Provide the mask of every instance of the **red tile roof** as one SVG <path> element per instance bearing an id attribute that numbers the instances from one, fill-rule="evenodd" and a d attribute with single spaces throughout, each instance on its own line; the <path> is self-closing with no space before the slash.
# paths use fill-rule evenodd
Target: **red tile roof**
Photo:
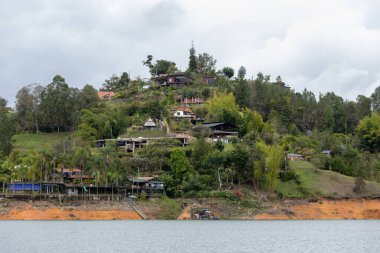
<path id="1" fill-rule="evenodd" d="M 107 100 L 112 98 L 115 94 L 115 92 L 109 92 L 99 91 L 97 94 L 100 99 L 102 99 Z"/>

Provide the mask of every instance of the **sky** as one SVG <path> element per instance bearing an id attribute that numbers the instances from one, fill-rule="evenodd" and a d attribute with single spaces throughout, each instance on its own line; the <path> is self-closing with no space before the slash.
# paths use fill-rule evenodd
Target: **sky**
<path id="1" fill-rule="evenodd" d="M 0 95 L 9 101 L 9 106 L 14 106 L 15 96 L 23 86 L 34 83 L 48 84 L 56 74 L 62 75 L 70 86 L 81 88 L 88 83 L 99 89 L 103 82 L 113 74 L 129 73 L 132 78 L 149 78 L 148 69 L 141 64 L 148 54 L 153 55 L 154 60 L 163 59 L 174 61 L 184 71 L 188 65 L 189 49 L 193 40 L 197 53 L 209 53 L 217 60 L 217 69 L 229 66 L 237 71 L 240 66 L 247 68 L 247 78 L 255 78 L 258 72 L 271 76 L 273 81 L 279 74 L 284 81 L 296 91 L 301 91 L 305 88 L 317 94 L 332 91 L 346 99 L 353 100 L 360 94 L 369 96 L 380 83 L 380 0 L 321 0 L 315 1 L 293 0 L 206 0 L 61 0 L 0 0 Z"/>

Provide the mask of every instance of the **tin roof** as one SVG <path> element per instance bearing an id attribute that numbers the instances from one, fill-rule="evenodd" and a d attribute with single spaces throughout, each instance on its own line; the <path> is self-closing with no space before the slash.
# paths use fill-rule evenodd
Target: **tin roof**
<path id="1" fill-rule="evenodd" d="M 144 127 L 158 127 L 156 125 L 151 118 L 149 118 L 144 125 Z"/>

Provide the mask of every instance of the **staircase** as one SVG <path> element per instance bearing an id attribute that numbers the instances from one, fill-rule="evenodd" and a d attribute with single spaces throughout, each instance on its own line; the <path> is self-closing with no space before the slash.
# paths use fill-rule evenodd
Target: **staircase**
<path id="1" fill-rule="evenodd" d="M 145 214 L 143 210 L 136 205 L 137 204 L 130 202 L 132 201 L 128 201 L 129 204 L 134 211 L 144 220 L 149 220 L 149 217 Z"/>

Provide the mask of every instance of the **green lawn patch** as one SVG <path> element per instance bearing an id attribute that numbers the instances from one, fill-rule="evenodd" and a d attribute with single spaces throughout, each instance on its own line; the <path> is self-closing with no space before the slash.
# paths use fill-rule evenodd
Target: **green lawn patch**
<path id="1" fill-rule="evenodd" d="M 32 150 L 38 151 L 42 151 L 46 149 L 52 148 L 53 144 L 57 142 L 64 139 L 69 137 L 72 133 L 66 132 L 64 133 L 38 133 L 40 134 L 32 133 L 26 133 L 15 135 L 13 138 L 14 144 L 13 142 L 14 148 L 15 150 L 21 152 L 21 153 L 25 153 Z"/>
<path id="2" fill-rule="evenodd" d="M 369 197 L 380 193 L 380 183 L 366 181 L 366 188 L 364 192 L 359 195 L 353 192 L 354 182 L 355 178 L 346 176 L 339 173 L 327 170 L 321 170 L 314 167 L 311 163 L 304 161 L 290 161 L 290 169 L 295 171 L 295 172 L 298 177 L 298 188 L 294 185 L 295 181 L 293 180 L 286 182 L 281 182 L 278 191 L 285 195 L 293 196 L 292 195 L 296 189 L 306 196 L 320 196 L 320 195 L 328 197 Z"/>

